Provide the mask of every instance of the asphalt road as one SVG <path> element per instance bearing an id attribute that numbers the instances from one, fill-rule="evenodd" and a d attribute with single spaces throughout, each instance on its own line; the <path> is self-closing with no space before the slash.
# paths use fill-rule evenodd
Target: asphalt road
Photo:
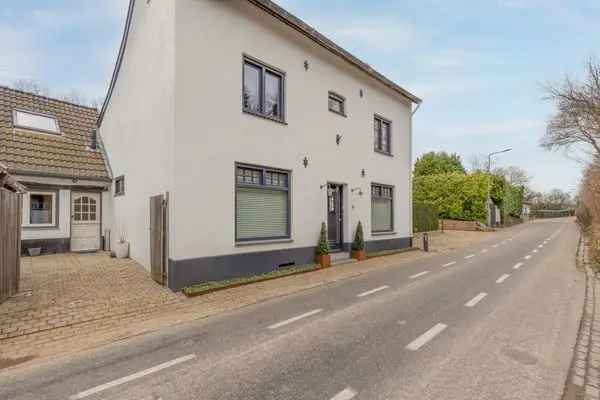
<path id="1" fill-rule="evenodd" d="M 570 364 L 584 299 L 584 277 L 574 266 L 579 231 L 571 219 L 556 219 L 526 224 L 500 232 L 493 240 L 454 252 L 437 255 L 399 266 L 392 266 L 357 277 L 135 338 L 34 368 L 17 368 L 0 372 L 0 399 L 313 399 L 317 400 L 382 399 L 560 399 Z"/>

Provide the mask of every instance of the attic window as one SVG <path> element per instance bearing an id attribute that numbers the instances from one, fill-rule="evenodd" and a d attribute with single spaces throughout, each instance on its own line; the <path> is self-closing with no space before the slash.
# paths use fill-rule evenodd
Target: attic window
<path id="1" fill-rule="evenodd" d="M 14 124 L 16 127 L 35 130 L 53 134 L 60 134 L 58 122 L 54 117 L 41 114 L 18 110 L 14 110 Z"/>

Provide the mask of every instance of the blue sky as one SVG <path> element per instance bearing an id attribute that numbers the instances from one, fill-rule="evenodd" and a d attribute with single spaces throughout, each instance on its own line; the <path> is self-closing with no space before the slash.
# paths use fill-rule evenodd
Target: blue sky
<path id="1" fill-rule="evenodd" d="M 512 146 L 513 151 L 498 157 L 494 166 L 515 165 L 526 169 L 532 177 L 532 188 L 545 191 L 556 187 L 568 190 L 576 190 L 581 168 L 574 155 L 545 152 L 537 145 L 554 106 L 543 99 L 542 83 L 562 79 L 567 73 L 577 77 L 588 57 L 600 54 L 600 2 L 596 0 L 565 1 L 561 0 L 431 0 L 409 1 L 379 0 L 279 0 L 280 4 L 401 85 L 424 99 L 423 105 L 416 115 L 414 125 L 414 157 L 431 150 L 443 150 L 459 153 L 468 167 L 473 156 Z M 74 90 L 94 99 L 103 96 L 110 78 L 121 36 L 128 0 L 4 0 L 0 12 L 0 84 L 8 84 L 17 79 L 33 79 L 48 87 L 56 94 L 67 94 Z"/>

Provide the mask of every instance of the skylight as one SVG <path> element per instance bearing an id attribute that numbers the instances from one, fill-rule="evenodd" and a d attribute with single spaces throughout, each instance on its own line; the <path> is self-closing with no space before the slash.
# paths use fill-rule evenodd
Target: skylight
<path id="1" fill-rule="evenodd" d="M 14 115 L 15 119 L 14 124 L 18 127 L 37 130 L 49 133 L 60 134 L 58 122 L 54 117 L 37 114 L 19 110 L 15 110 Z"/>

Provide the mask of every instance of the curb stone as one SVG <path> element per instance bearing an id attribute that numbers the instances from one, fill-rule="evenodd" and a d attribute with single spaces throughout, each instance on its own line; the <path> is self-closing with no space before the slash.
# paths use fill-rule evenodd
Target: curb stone
<path id="1" fill-rule="evenodd" d="M 600 283 L 590 265 L 586 240 L 582 233 L 577 250 L 577 268 L 585 272 L 585 301 L 572 362 L 562 399 L 567 400 L 600 400 L 600 318 L 596 318 L 596 311 L 600 311 L 600 297 L 596 295 L 600 290 Z"/>

